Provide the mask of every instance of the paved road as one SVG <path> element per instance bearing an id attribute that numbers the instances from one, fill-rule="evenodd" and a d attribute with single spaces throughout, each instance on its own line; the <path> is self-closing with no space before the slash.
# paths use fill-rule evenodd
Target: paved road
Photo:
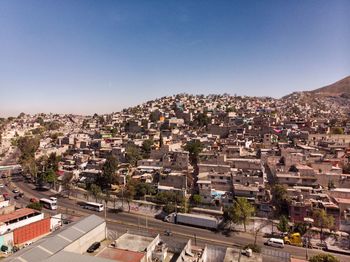
<path id="1" fill-rule="evenodd" d="M 209 230 L 180 225 L 170 224 L 154 218 L 126 212 L 116 213 L 107 212 L 106 214 L 83 209 L 75 199 L 59 198 L 58 204 L 60 209 L 56 212 L 66 213 L 85 216 L 89 214 L 95 214 L 103 217 L 106 215 L 109 230 L 115 230 L 118 232 L 124 232 L 128 229 L 130 230 L 143 232 L 147 231 L 152 234 L 158 233 L 162 235 L 165 230 L 171 230 L 174 236 L 169 239 L 174 239 L 178 240 L 180 246 L 186 242 L 190 237 L 199 244 L 210 244 L 228 247 L 241 247 L 249 243 L 254 243 L 254 237 L 250 234 L 233 232 L 229 235 L 226 235 L 221 232 L 214 232 Z M 52 195 L 51 191 L 38 191 L 34 189 L 34 185 L 23 182 L 16 182 L 16 186 L 23 192 L 25 193 L 25 197 L 18 202 L 22 205 L 28 204 L 31 197 L 39 198 Z M 300 258 L 305 258 L 306 254 L 306 249 L 301 247 L 287 246 L 282 250 L 290 253 L 293 257 Z M 350 256 L 336 254 L 336 256 L 342 261 L 350 261 Z M 308 250 L 309 257 L 310 256 L 323 252 L 319 250 Z M 266 240 L 258 236 L 257 243 L 262 245 Z M 280 251 L 280 249 L 275 249 L 268 246 L 267 251 L 273 250 Z M 7 163 L 11 161 L 11 156 L 8 157 Z M 51 210 L 47 212 L 53 213 Z"/>
<path id="2" fill-rule="evenodd" d="M 231 232 L 230 236 L 220 232 L 214 232 L 209 230 L 181 225 L 170 224 L 154 218 L 126 212 L 116 213 L 107 212 L 106 217 L 109 229 L 115 230 L 118 232 L 125 232 L 127 229 L 142 232 L 147 231 L 153 234 L 157 233 L 162 234 L 166 230 L 171 230 L 173 233 L 175 238 L 180 240 L 180 243 L 184 243 L 190 238 L 197 241 L 197 243 L 204 243 L 228 247 L 240 247 L 254 242 L 254 237 L 250 234 Z M 104 212 L 100 213 L 83 209 L 76 200 L 61 197 L 58 201 L 59 208 L 58 212 L 84 216 L 90 214 L 95 214 L 104 217 Z M 34 185 L 23 182 L 19 182 L 15 184 L 25 193 L 27 199 L 33 197 L 39 198 L 54 195 L 49 191 L 38 191 L 34 189 Z M 304 248 L 291 246 L 284 246 L 286 247 L 282 250 L 291 253 L 292 257 L 305 258 L 306 254 L 306 249 Z M 350 257 L 348 256 L 336 254 L 341 261 L 349 261 Z M 309 256 L 314 255 L 324 251 L 314 250 L 308 250 Z M 257 240 L 258 244 L 262 245 L 266 240 L 259 236 Z M 269 247 L 266 249 L 275 249 L 273 248 Z"/>

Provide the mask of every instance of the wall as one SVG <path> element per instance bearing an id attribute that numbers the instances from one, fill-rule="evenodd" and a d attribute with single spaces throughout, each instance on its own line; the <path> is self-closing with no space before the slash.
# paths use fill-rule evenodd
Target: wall
<path id="1" fill-rule="evenodd" d="M 89 246 L 95 242 L 104 240 L 105 239 L 106 229 L 106 224 L 105 222 L 88 232 L 83 236 L 72 243 L 65 248 L 64 247 L 64 251 L 72 252 L 81 254 L 85 252 L 89 247 Z"/>
<path id="2" fill-rule="evenodd" d="M 13 230 L 17 228 L 22 227 L 24 226 L 43 219 L 44 218 L 44 214 L 42 213 L 35 216 L 17 222 L 9 225 L 5 225 L 5 224 L 0 226 L 0 234 L 3 234 L 9 231 L 9 230 Z"/>
<path id="3" fill-rule="evenodd" d="M 7 246 L 11 248 L 13 245 L 13 232 L 10 232 L 6 234 L 0 236 L 0 248 L 3 245 Z"/>
<path id="4" fill-rule="evenodd" d="M 50 230 L 53 231 L 51 230 L 56 230 L 58 228 L 62 225 L 62 214 L 59 214 L 52 216 L 50 220 Z"/>
<path id="5" fill-rule="evenodd" d="M 14 244 L 19 245 L 17 244 L 22 244 L 26 242 L 31 240 L 48 233 L 50 232 L 50 218 L 46 218 L 41 220 L 27 225 L 16 229 L 13 232 Z"/>

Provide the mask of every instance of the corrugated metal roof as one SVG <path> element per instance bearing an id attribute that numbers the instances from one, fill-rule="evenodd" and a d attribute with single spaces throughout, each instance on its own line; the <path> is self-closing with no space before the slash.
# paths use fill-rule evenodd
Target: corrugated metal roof
<path id="1" fill-rule="evenodd" d="M 43 261 L 54 255 L 58 252 L 62 250 L 70 244 L 83 236 L 88 232 L 105 222 L 103 219 L 95 215 L 90 215 L 77 222 L 72 224 L 66 228 L 61 231 L 58 231 L 36 242 L 30 246 L 26 248 L 19 251 L 12 256 L 6 259 L 5 261 L 22 262 L 36 262 Z M 73 261 L 71 260 L 65 260 L 68 261 Z"/>
<path id="2" fill-rule="evenodd" d="M 112 260 L 104 258 L 93 256 L 83 255 L 70 252 L 62 251 L 49 258 L 44 261 L 47 262 L 60 262 L 64 261 L 85 262 L 112 262 L 110 261 L 116 262 L 120 262 L 117 260 Z"/>

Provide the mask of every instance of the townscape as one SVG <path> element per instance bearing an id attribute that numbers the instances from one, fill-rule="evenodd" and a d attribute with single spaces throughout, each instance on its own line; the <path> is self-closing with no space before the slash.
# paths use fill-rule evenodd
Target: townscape
<path id="1" fill-rule="evenodd" d="M 22 112 L 18 117 L 1 118 L 1 168 L 0 235 L 1 254 L 10 261 L 143 261 L 304 261 L 321 254 L 335 257 L 340 261 L 348 261 L 350 253 L 350 112 L 348 93 L 331 93 L 335 86 L 308 92 L 297 92 L 281 98 L 239 96 L 226 94 L 201 95 L 179 94 L 160 98 L 110 114 L 96 114 L 89 116 L 47 113 L 31 115 Z M 349 76 L 334 85 L 350 82 Z"/>

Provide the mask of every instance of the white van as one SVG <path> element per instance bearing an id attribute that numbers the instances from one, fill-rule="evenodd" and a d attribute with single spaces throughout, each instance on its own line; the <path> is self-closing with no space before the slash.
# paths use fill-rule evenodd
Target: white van
<path id="1" fill-rule="evenodd" d="M 274 247 L 278 247 L 282 248 L 284 247 L 284 243 L 283 239 L 271 238 L 267 240 L 266 245 Z"/>

